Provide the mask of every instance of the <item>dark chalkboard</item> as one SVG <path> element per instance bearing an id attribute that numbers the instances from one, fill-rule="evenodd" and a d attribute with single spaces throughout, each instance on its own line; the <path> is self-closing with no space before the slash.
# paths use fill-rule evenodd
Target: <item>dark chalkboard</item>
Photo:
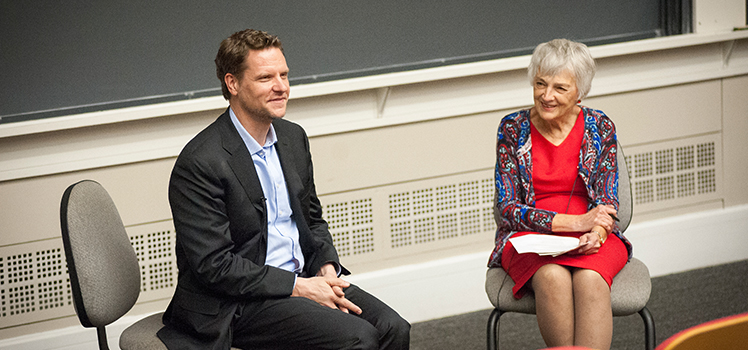
<path id="1" fill-rule="evenodd" d="M 285 48 L 292 85 L 408 70 L 527 54 L 540 42 L 563 37 L 595 45 L 654 37 L 661 34 L 660 1 L 644 0 L 564 0 L 396 1 L 390 0 L 232 1 L 110 1 L 37 1 L 0 0 L 0 123 L 5 123 L 207 96 L 220 96 L 220 89 L 213 62 L 219 42 L 235 31 L 247 28 L 261 29 L 280 36 Z"/>

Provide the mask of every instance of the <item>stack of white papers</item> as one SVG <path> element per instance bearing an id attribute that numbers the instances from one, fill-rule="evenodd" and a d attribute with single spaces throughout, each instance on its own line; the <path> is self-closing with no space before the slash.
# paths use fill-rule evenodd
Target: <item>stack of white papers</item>
<path id="1" fill-rule="evenodd" d="M 559 256 L 580 247 L 579 238 L 553 235 L 539 234 L 529 234 L 523 236 L 509 239 L 518 253 L 535 253 L 542 256 Z"/>

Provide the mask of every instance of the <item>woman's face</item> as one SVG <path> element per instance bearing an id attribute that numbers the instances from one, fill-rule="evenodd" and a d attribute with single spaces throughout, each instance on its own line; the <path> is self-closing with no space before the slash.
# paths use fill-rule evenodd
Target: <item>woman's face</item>
<path id="1" fill-rule="evenodd" d="M 567 118 L 575 118 L 579 111 L 575 108 L 578 97 L 578 91 L 575 78 L 570 71 L 565 70 L 554 76 L 536 75 L 533 81 L 534 111 L 545 121 L 561 121 Z"/>

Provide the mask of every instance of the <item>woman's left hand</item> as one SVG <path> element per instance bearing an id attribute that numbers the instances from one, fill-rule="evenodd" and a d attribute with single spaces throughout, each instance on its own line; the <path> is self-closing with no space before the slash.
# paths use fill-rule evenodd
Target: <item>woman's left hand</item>
<path id="1" fill-rule="evenodd" d="M 588 255 L 597 253 L 601 247 L 600 237 L 596 233 L 592 232 L 588 232 L 580 236 L 580 245 L 575 252 L 576 254 L 583 255 Z"/>

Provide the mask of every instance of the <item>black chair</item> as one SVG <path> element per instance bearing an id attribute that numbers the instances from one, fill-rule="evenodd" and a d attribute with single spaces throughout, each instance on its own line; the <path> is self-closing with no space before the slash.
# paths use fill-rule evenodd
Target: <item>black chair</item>
<path id="1" fill-rule="evenodd" d="M 646 307 L 651 291 L 651 282 L 649 272 L 645 264 L 636 258 L 632 258 L 614 278 L 611 287 L 611 303 L 613 316 L 624 316 L 639 313 L 644 322 L 645 330 L 645 345 L 647 350 L 655 349 L 655 332 L 654 319 Z M 486 275 L 486 292 L 490 301 L 495 308 L 489 316 L 487 327 L 487 350 L 498 350 L 499 319 L 505 312 L 515 312 L 527 314 L 536 314 L 534 294 L 526 293 L 524 297 L 518 300 L 513 297 L 512 289 L 515 284 L 502 268 L 490 268 Z M 619 170 L 619 205 L 618 216 L 620 220 L 618 224 L 621 232 L 626 230 L 631 221 L 633 204 L 630 179 L 622 147 L 619 143 L 617 158 Z"/>

